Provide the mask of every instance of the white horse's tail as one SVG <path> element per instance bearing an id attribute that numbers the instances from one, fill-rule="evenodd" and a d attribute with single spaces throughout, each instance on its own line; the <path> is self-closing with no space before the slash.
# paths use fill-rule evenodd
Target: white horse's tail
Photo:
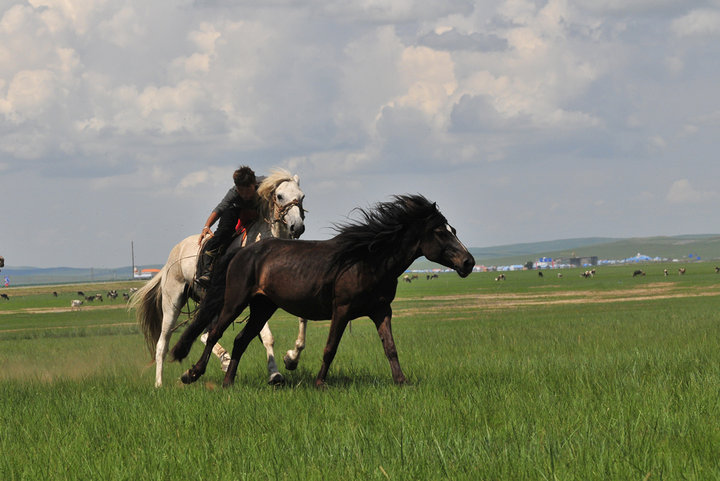
<path id="1" fill-rule="evenodd" d="M 161 271 L 157 274 L 141 288 L 133 294 L 128 303 L 128 309 L 136 309 L 136 317 L 138 324 L 144 335 L 147 346 L 153 360 L 155 357 L 155 352 L 157 343 L 160 337 L 163 319 L 161 283 L 167 271 L 167 266 L 164 266 Z"/>

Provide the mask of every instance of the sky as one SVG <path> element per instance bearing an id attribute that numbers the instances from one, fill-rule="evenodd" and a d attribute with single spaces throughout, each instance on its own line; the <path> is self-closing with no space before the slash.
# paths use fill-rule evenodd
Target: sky
<path id="1" fill-rule="evenodd" d="M 333 237 L 332 225 L 353 218 L 352 209 L 390 200 L 393 194 L 419 193 L 436 202 L 467 246 L 479 247 L 579 237 L 638 237 L 719 232 L 720 168 L 720 0 L 474 0 L 358 0 L 354 2 L 317 0 L 154 0 L 0 0 L 0 252 L 9 267 L 118 267 L 130 265 L 132 242 L 137 265 L 164 263 L 172 247 L 188 235 L 199 233 L 209 213 L 232 185 L 232 171 L 248 164 L 260 175 L 278 166 L 298 175 L 306 197 L 306 240 Z"/>

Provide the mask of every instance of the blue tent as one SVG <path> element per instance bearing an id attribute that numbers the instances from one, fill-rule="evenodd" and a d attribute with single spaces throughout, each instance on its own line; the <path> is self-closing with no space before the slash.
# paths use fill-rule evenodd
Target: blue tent
<path id="1" fill-rule="evenodd" d="M 638 253 L 633 257 L 632 257 L 624 259 L 624 262 L 629 262 L 627 263 L 636 262 L 634 263 L 640 262 L 644 262 L 653 260 L 651 257 Z"/>

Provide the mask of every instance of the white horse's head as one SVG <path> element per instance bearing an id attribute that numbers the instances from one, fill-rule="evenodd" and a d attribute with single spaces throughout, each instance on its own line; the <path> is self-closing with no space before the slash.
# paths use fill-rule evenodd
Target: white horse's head
<path id="1" fill-rule="evenodd" d="M 258 195 L 266 202 L 267 218 L 272 224 L 272 233 L 273 237 L 290 238 L 298 238 L 305 230 L 304 222 L 305 212 L 303 208 L 303 202 L 305 195 L 299 185 L 299 177 L 283 169 L 274 169 L 258 188 Z"/>

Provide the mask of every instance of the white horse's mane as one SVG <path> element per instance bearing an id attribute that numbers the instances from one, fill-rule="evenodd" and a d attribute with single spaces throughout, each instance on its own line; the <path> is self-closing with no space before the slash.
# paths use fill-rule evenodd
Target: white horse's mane
<path id="1" fill-rule="evenodd" d="M 273 194 L 277 187 L 284 182 L 289 181 L 296 182 L 296 180 L 290 172 L 281 168 L 275 168 L 271 170 L 269 175 L 262 181 L 258 187 L 257 192 L 262 201 L 260 207 L 261 211 L 260 213 L 263 218 L 268 219 L 272 214 L 272 207 L 274 204 Z"/>
<path id="2" fill-rule="evenodd" d="M 286 181 L 295 181 L 295 180 L 290 172 L 281 168 L 276 168 L 271 170 L 270 174 L 262 181 L 257 190 L 258 195 L 264 200 L 270 202 L 273 191 L 281 184 Z"/>

